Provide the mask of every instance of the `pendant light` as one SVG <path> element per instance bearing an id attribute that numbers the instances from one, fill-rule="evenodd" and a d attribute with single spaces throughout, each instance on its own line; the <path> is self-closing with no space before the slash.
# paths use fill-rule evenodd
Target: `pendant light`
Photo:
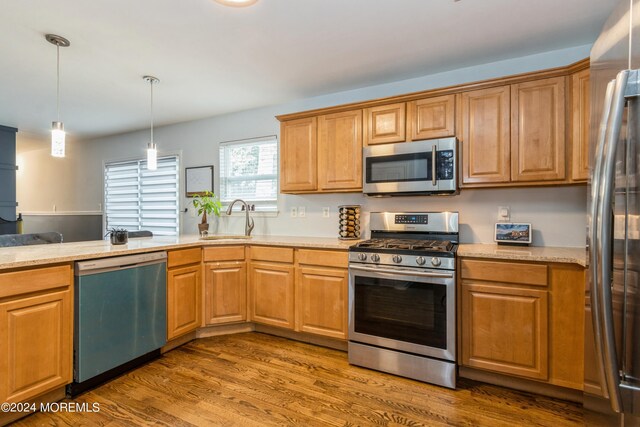
<path id="1" fill-rule="evenodd" d="M 155 77 L 151 76 L 144 76 L 143 79 L 150 83 L 150 112 L 151 118 L 150 137 L 150 141 L 147 147 L 147 170 L 157 170 L 157 147 L 154 142 L 153 125 L 154 127 L 153 106 L 153 85 L 159 83 L 159 79 Z"/>
<path id="2" fill-rule="evenodd" d="M 57 120 L 52 122 L 51 136 L 51 155 L 55 157 L 65 157 L 65 136 L 64 125 L 60 120 L 60 47 L 66 47 L 70 46 L 70 42 L 66 38 L 52 34 L 46 34 L 45 39 L 56 46 L 57 50 L 57 69 L 56 74 L 57 78 L 56 95 L 56 102 Z"/>

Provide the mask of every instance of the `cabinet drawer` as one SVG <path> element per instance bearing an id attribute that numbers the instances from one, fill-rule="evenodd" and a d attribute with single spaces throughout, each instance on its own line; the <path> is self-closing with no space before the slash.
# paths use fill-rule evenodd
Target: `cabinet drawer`
<path id="1" fill-rule="evenodd" d="M 0 273 L 0 298 L 57 288 L 70 286 L 72 283 L 72 277 L 70 264 L 50 267 L 31 269 L 5 273 Z"/>
<path id="2" fill-rule="evenodd" d="M 298 264 L 313 265 L 342 268 L 348 268 L 348 253 L 345 251 L 336 251 L 314 250 L 299 249 L 297 252 L 297 258 Z"/>
<path id="3" fill-rule="evenodd" d="M 201 248 L 189 248 L 191 249 L 176 250 L 168 252 L 168 260 L 167 264 L 168 268 L 197 263 L 201 261 Z"/>
<path id="4" fill-rule="evenodd" d="M 226 261 L 241 260 L 245 259 L 245 246 L 228 246 L 226 247 L 209 247 L 204 249 L 204 261 L 207 262 Z"/>
<path id="5" fill-rule="evenodd" d="M 250 256 L 252 260 L 270 261 L 275 262 L 289 263 L 293 263 L 294 259 L 294 252 L 293 248 L 272 247 L 262 246 L 252 246 L 250 249 Z"/>
<path id="6" fill-rule="evenodd" d="M 547 266 L 540 264 L 512 263 L 493 261 L 484 261 L 464 259 L 461 262 L 461 277 L 464 279 L 469 279 L 498 282 L 504 282 L 540 286 L 547 286 L 548 282 Z"/>

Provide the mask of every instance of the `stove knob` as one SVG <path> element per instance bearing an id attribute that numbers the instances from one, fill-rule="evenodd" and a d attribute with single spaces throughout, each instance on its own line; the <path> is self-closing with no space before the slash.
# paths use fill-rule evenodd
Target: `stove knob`
<path id="1" fill-rule="evenodd" d="M 441 259 L 437 257 L 433 257 L 431 260 L 432 265 L 437 267 L 441 265 Z"/>
<path id="2" fill-rule="evenodd" d="M 364 253 L 359 253 L 357 256 L 358 260 L 363 261 L 365 261 L 367 259 L 367 255 Z"/>
<path id="3" fill-rule="evenodd" d="M 392 257 L 392 261 L 397 264 L 402 262 L 402 257 L 399 255 L 395 255 Z"/>
<path id="4" fill-rule="evenodd" d="M 426 259 L 424 257 L 420 256 L 416 258 L 416 263 L 421 266 L 425 264 L 426 263 Z"/>
<path id="5" fill-rule="evenodd" d="M 380 256 L 378 254 L 374 254 L 371 256 L 371 260 L 376 263 L 380 261 Z"/>

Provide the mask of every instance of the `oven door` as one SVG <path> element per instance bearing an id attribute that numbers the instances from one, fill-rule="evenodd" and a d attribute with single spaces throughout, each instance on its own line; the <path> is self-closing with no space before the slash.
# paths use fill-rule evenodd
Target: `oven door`
<path id="1" fill-rule="evenodd" d="M 377 346 L 446 360 L 455 361 L 455 272 L 447 270 L 422 270 L 349 264 L 349 340 Z"/>
<path id="2" fill-rule="evenodd" d="M 456 180 L 456 138 L 450 138 L 412 142 L 380 145 L 363 148 L 364 165 L 363 170 L 363 192 L 370 195 L 385 194 L 394 195 L 412 193 L 453 193 L 457 191 Z"/>

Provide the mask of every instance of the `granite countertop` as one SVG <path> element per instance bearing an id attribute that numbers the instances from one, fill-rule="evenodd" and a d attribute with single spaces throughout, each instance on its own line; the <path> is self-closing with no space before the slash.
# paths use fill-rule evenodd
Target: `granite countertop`
<path id="1" fill-rule="evenodd" d="M 15 247 L 0 248 L 0 270 L 83 260 L 182 248 L 206 246 L 243 245 L 243 244 L 341 250 L 345 250 L 358 241 L 321 237 L 281 236 L 253 236 L 249 239 L 200 240 L 196 234 L 176 237 L 131 238 L 127 244 L 114 246 L 105 240 Z M 492 244 L 460 244 L 458 250 L 458 257 L 468 257 L 546 262 L 573 263 L 586 266 L 586 252 L 584 248 L 548 247 L 505 247 Z"/>
<path id="2" fill-rule="evenodd" d="M 486 258 L 508 260 L 515 260 L 545 262 L 572 263 L 586 267 L 587 263 L 587 255 L 585 247 L 528 247 L 506 246 L 500 246 L 496 244 L 460 244 L 457 254 L 461 257 Z"/>
<path id="3" fill-rule="evenodd" d="M 134 238 L 124 245 L 112 245 L 106 240 L 53 244 L 0 248 L 0 270 L 58 263 L 141 253 L 164 250 L 204 246 L 218 246 L 251 244 L 252 245 L 282 246 L 323 249 L 341 249 L 345 250 L 356 242 L 351 240 L 340 240 L 336 238 L 288 236 L 253 236 L 249 239 L 199 240 L 198 235 L 186 235 L 177 237 L 158 237 Z"/>

